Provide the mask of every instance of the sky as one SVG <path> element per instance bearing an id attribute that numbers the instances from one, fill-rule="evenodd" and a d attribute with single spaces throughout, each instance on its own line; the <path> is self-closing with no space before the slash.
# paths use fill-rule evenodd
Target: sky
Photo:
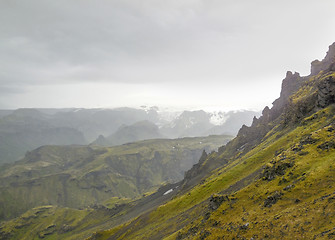
<path id="1" fill-rule="evenodd" d="M 305 75 L 310 74 L 310 62 L 324 57 L 329 45 L 335 42 L 335 0 L 284 0 L 280 1 L 266 0 L 111 0 L 0 0 L 0 108 L 9 109 L 28 107 L 58 108 L 69 107 L 100 108 L 154 106 L 184 109 L 226 110 L 243 109 L 261 110 L 279 97 L 281 82 L 288 70 Z"/>

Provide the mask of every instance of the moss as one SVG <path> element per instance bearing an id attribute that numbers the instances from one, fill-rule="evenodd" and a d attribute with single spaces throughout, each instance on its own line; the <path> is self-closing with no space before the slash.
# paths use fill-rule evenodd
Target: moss
<path id="1" fill-rule="evenodd" d="M 221 169 L 216 171 L 200 185 L 195 187 L 187 193 L 180 196 L 161 206 L 150 214 L 148 218 L 136 221 L 136 225 L 129 229 L 120 239 L 143 239 L 160 236 L 164 236 L 168 239 L 200 239 L 205 236 L 201 233 L 210 232 L 206 239 L 216 239 L 224 236 L 230 239 L 237 238 L 266 238 L 287 239 L 312 238 L 332 228 L 332 223 L 335 219 L 335 215 L 331 210 L 334 206 L 334 201 L 330 200 L 335 192 L 334 183 L 334 163 L 335 150 L 322 151 L 317 146 L 334 138 L 333 134 L 329 133 L 330 125 L 335 119 L 330 108 L 316 112 L 318 118 L 312 117 L 305 118 L 302 122 L 308 122 L 308 127 L 303 124 L 290 130 L 279 138 L 274 134 L 243 156 Z M 259 178 L 262 168 L 268 164 L 270 168 L 294 160 L 294 164 L 284 169 L 271 182 L 260 179 L 247 182 L 247 177 L 259 171 Z M 207 216 L 211 195 L 229 191 L 235 201 L 224 201 Z M 300 155 L 295 151 L 295 146 L 301 144 L 306 154 Z M 270 208 L 263 203 L 272 199 Z"/>
<path id="2" fill-rule="evenodd" d="M 28 153 L 25 159 L 3 169 L 0 181 L 0 208 L 0 219 L 8 219 L 18 216 L 32 207 L 48 204 L 76 208 L 80 208 L 105 201 L 112 197 L 131 198 L 137 198 L 148 192 L 156 190 L 163 184 L 170 182 L 176 182 L 182 179 L 184 172 L 199 160 L 203 149 L 210 150 L 217 148 L 232 137 L 227 136 L 210 136 L 197 138 L 187 138 L 172 140 L 163 139 L 143 141 L 109 148 L 85 146 L 45 146 Z"/>

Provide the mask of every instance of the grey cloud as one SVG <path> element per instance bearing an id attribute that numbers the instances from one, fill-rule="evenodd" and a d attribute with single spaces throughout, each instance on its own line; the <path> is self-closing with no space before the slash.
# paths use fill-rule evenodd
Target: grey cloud
<path id="1" fill-rule="evenodd" d="M 98 1 L 88 0 L 77 1 L 67 0 L 34 0 L 30 1 L 4 0 L 0 3 L 0 83 L 4 90 L 34 85 L 62 84 L 88 82 L 156 83 L 163 82 L 174 84 L 186 83 L 201 89 L 201 84 L 220 86 L 238 86 L 252 80 L 261 87 L 262 79 L 284 76 L 286 70 L 303 71 L 316 54 L 324 53 L 324 49 L 334 41 L 335 36 L 330 29 L 335 20 L 332 10 L 335 6 L 334 0 L 314 1 L 275 1 L 257 0 L 253 1 L 201 0 L 146 0 L 142 1 L 128 0 L 102 0 Z"/>

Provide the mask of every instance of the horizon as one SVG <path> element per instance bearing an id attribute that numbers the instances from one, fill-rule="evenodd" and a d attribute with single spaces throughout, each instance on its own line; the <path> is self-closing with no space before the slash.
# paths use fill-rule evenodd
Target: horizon
<path id="1" fill-rule="evenodd" d="M 327 0 L 322 2 L 284 1 L 273 3 L 261 0 L 256 3 L 245 1 L 234 3 L 215 1 L 174 1 L 168 2 L 147 0 L 140 3 L 131 0 L 125 1 L 103 1 L 99 2 L 83 1 L 78 5 L 73 1 L 47 1 L 35 0 L 25 3 L 14 1 L 0 2 L 0 12 L 3 19 L 0 24 L 0 64 L 0 109 L 37 108 L 117 108 L 124 107 L 139 108 L 143 105 L 186 110 L 207 109 L 218 111 L 229 111 L 241 109 L 260 111 L 266 106 L 271 107 L 274 100 L 279 97 L 281 85 L 287 71 L 298 72 L 303 76 L 309 75 L 311 62 L 316 59 L 322 60 L 328 48 L 335 40 L 335 33 L 330 31 L 335 18 L 331 11 L 335 6 L 335 1 Z M 301 12 L 304 17 L 297 19 L 297 12 Z"/>
<path id="2" fill-rule="evenodd" d="M 68 111 L 73 110 L 77 111 L 80 110 L 108 110 L 129 109 L 144 110 L 144 111 L 152 109 L 156 111 L 158 113 L 180 113 L 189 111 L 190 112 L 203 111 L 209 113 L 216 113 L 245 112 L 249 111 L 253 112 L 260 113 L 264 108 L 260 110 L 254 109 L 221 109 L 218 107 L 191 108 L 187 108 L 177 107 L 178 108 L 171 107 L 149 106 L 140 106 L 136 107 L 122 106 L 120 107 L 103 107 L 99 108 L 99 107 L 94 108 L 76 107 L 54 107 L 56 108 L 50 107 L 33 107 L 11 108 L 0 108 L 0 111 L 13 111 L 25 109 L 46 110 L 64 110 Z"/>

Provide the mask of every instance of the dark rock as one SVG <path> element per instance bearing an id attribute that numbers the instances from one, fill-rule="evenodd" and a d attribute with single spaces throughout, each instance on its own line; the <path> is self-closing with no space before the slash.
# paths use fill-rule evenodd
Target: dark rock
<path id="1" fill-rule="evenodd" d="M 247 230 L 249 226 L 249 223 L 247 223 L 245 224 L 240 226 L 239 228 L 242 230 Z"/>
<path id="2" fill-rule="evenodd" d="M 331 239 L 335 238 L 335 232 L 331 232 L 333 233 L 330 233 L 327 235 L 329 239 Z"/>
<path id="3" fill-rule="evenodd" d="M 191 227 L 188 231 L 188 234 L 194 235 L 198 232 L 198 228 L 196 225 L 195 227 Z"/>
<path id="4" fill-rule="evenodd" d="M 271 121 L 271 111 L 267 105 L 263 110 L 262 112 L 263 120 L 264 122 L 268 122 Z"/>
<path id="5" fill-rule="evenodd" d="M 323 150 L 327 150 L 335 148 L 335 142 L 329 142 L 327 141 L 317 146 L 317 148 Z"/>
<path id="6" fill-rule="evenodd" d="M 311 75 L 316 75 L 324 68 L 321 61 L 317 60 L 315 60 L 311 62 Z"/>
<path id="7" fill-rule="evenodd" d="M 325 57 L 322 61 L 316 60 L 314 60 L 311 64 L 311 75 L 316 75 L 321 71 L 326 71 L 324 70 L 333 71 L 335 70 L 335 43 L 333 43 L 333 44 L 329 46 L 329 49 Z"/>
<path id="8" fill-rule="evenodd" d="M 275 179 L 276 176 L 281 176 L 285 174 L 286 169 L 290 168 L 295 164 L 291 162 L 285 162 L 283 163 L 275 163 L 272 167 L 266 166 L 262 173 L 261 172 L 261 177 L 263 180 L 267 180 L 270 181 L 274 179 Z"/>
<path id="9" fill-rule="evenodd" d="M 295 185 L 291 185 L 293 184 L 289 185 L 283 188 L 284 191 L 287 191 L 295 187 Z"/>
<path id="10" fill-rule="evenodd" d="M 280 108 L 281 109 L 288 103 L 289 99 L 290 96 L 299 89 L 303 81 L 303 78 L 299 76 L 301 75 L 295 71 L 294 75 L 291 71 L 287 71 L 285 79 L 283 79 L 282 83 L 281 94 L 280 92 L 280 97 L 273 102 L 273 108 L 270 110 L 272 111 L 276 110 L 280 112 Z"/>
<path id="11" fill-rule="evenodd" d="M 323 108 L 333 103 L 335 103 L 335 81 L 331 76 L 322 81 L 318 84 L 317 100 L 317 104 L 318 106 Z"/>
<path id="12" fill-rule="evenodd" d="M 206 212 L 204 215 L 203 223 L 204 222 L 206 221 L 210 218 L 211 214 L 210 212 Z"/>
<path id="13" fill-rule="evenodd" d="M 280 199 L 281 199 L 282 194 L 283 195 L 282 193 L 277 191 L 278 192 L 276 192 L 273 194 L 267 197 L 264 202 L 264 207 L 270 207 L 274 204 Z"/>
<path id="14" fill-rule="evenodd" d="M 206 158 L 207 160 L 208 155 L 206 151 L 204 149 L 202 153 L 202 154 L 199 160 L 199 163 L 201 163 L 205 162 Z"/>
<path id="15" fill-rule="evenodd" d="M 310 153 L 307 151 L 301 151 L 297 154 L 301 156 L 307 155 Z"/>
<path id="16" fill-rule="evenodd" d="M 205 239 L 210 235 L 212 234 L 208 231 L 204 231 L 203 234 L 202 232 L 199 239 L 204 240 Z"/>
<path id="17" fill-rule="evenodd" d="M 229 197 L 226 195 L 212 195 L 209 200 L 210 201 L 209 206 L 210 210 L 215 210 L 223 203 L 221 202 L 228 201 L 229 201 Z"/>
<path id="18" fill-rule="evenodd" d="M 212 225 L 214 227 L 216 227 L 221 223 L 215 220 Z"/>
<path id="19" fill-rule="evenodd" d="M 323 232 L 322 231 L 321 236 L 327 235 L 326 234 L 330 232 L 331 232 L 331 230 L 327 230 Z"/>
<path id="20" fill-rule="evenodd" d="M 329 132 L 333 132 L 335 129 L 331 126 L 329 127 L 328 127 L 327 131 Z"/>
<path id="21" fill-rule="evenodd" d="M 313 136 L 309 135 L 302 140 L 300 142 L 301 145 L 313 144 L 317 142 L 318 140 L 311 137 Z"/>
<path id="22" fill-rule="evenodd" d="M 12 239 L 11 236 L 11 234 L 7 232 L 0 231 L 0 239 L 3 240 L 7 240 Z"/>
<path id="23" fill-rule="evenodd" d="M 63 234 L 71 231 L 74 230 L 74 227 L 66 224 L 63 224 L 59 230 L 57 231 L 61 234 Z"/>

